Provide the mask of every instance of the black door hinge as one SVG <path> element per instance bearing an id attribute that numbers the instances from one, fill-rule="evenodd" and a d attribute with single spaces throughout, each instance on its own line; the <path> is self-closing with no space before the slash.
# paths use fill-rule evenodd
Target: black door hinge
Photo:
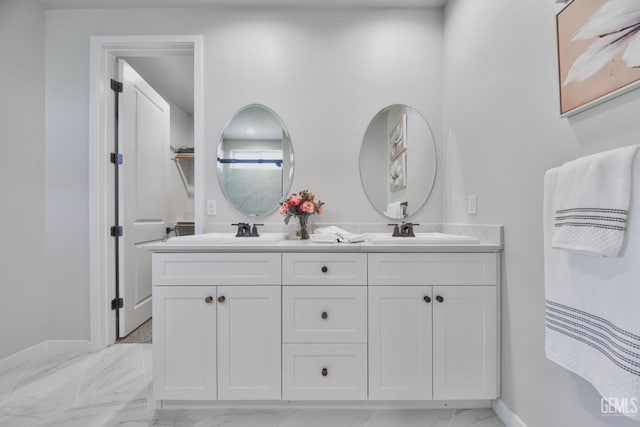
<path id="1" fill-rule="evenodd" d="M 111 89 L 115 92 L 119 93 L 123 92 L 123 84 L 113 79 L 111 79 L 111 85 L 110 83 Z"/>
<path id="2" fill-rule="evenodd" d="M 123 227 L 121 226 L 112 226 L 110 229 L 110 233 L 111 237 L 122 237 L 123 235 Z"/>
<path id="3" fill-rule="evenodd" d="M 118 309 L 122 309 L 124 306 L 123 298 L 116 298 L 111 301 L 111 309 L 114 310 Z"/>
<path id="4" fill-rule="evenodd" d="M 110 162 L 114 164 L 121 165 L 122 165 L 123 161 L 123 155 L 118 153 L 110 153 Z"/>

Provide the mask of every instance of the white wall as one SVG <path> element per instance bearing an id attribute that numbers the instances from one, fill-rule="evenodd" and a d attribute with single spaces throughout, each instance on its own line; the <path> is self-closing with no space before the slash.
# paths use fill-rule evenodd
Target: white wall
<path id="1" fill-rule="evenodd" d="M 378 10 L 282 9 L 200 9 L 102 10 L 51 10 L 46 12 L 47 138 L 47 221 L 48 288 L 56 298 L 52 303 L 52 338 L 89 338 L 88 245 L 88 172 L 87 168 L 88 146 L 89 36 L 94 35 L 153 34 L 202 34 L 204 38 L 204 137 L 207 145 L 200 155 L 210 160 L 205 179 L 205 198 L 218 200 L 218 216 L 207 218 L 210 223 L 231 224 L 241 218 L 226 204 L 217 182 L 215 162 L 216 145 L 224 123 L 245 104 L 259 103 L 269 106 L 282 118 L 290 133 L 294 151 L 296 168 L 292 190 L 309 189 L 326 203 L 322 222 L 388 222 L 370 206 L 361 188 L 358 169 L 360 143 L 369 122 L 378 111 L 389 104 L 404 103 L 416 108 L 428 120 L 439 143 L 442 135 L 442 12 L 423 9 Z M 424 210 L 414 218 L 419 222 L 441 222 L 441 188 L 439 179 L 437 187 Z M 276 214 L 264 221 L 282 224 L 282 218 Z"/>
<path id="2" fill-rule="evenodd" d="M 47 291 L 45 285 L 45 187 L 44 175 L 45 161 L 44 128 L 45 124 L 44 107 L 44 31 L 45 15 L 41 7 L 31 0 L 1 0 L 0 5 L 0 91 L 3 101 L 0 105 L 0 138 L 2 142 L 2 154 L 0 158 L 0 218 L 2 241 L 0 254 L 0 359 L 46 339 L 47 305 Z"/>
<path id="3" fill-rule="evenodd" d="M 544 355 L 544 308 L 542 203 L 543 175 L 545 170 L 582 155 L 640 142 L 640 91 L 605 104 L 571 119 L 558 118 L 558 87 L 555 39 L 555 14 L 562 6 L 551 1 L 527 0 L 452 0 L 447 8 L 445 39 L 445 83 L 444 132 L 446 143 L 446 217 L 450 222 L 499 223 L 505 225 L 505 240 L 502 315 L 502 399 L 529 427 L 548 426 L 585 427 L 608 426 L 638 426 L 624 417 L 601 417 L 600 412 L 600 395 L 585 381 L 547 360 Z M 466 194 L 478 194 L 478 216 L 467 216 L 465 204 Z"/>

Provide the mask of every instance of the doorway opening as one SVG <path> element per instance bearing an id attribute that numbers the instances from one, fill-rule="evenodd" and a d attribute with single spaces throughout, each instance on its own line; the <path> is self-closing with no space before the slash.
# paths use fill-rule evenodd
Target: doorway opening
<path id="1" fill-rule="evenodd" d="M 137 333 L 145 339 L 150 334 L 152 290 L 151 281 L 151 255 L 144 247 L 145 243 L 161 239 L 169 234 L 183 234 L 199 230 L 201 200 L 198 183 L 201 167 L 197 154 L 202 144 L 202 36 L 103 36 L 91 38 L 90 149 L 90 279 L 91 345 L 96 349 L 115 343 L 143 325 Z M 129 92 L 119 92 L 117 83 L 122 83 L 123 91 L 129 83 Z M 114 90 L 111 81 L 116 81 Z"/>

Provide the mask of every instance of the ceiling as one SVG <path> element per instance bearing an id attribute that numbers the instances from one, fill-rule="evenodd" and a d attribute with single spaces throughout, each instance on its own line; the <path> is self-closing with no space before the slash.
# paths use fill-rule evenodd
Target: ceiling
<path id="1" fill-rule="evenodd" d="M 391 7 L 395 8 L 414 7 L 442 7 L 448 0 L 36 0 L 47 9 L 104 9 L 127 8 L 173 8 L 217 6 L 234 7 L 299 7 L 303 8 L 324 7 L 359 8 Z"/>
<path id="2" fill-rule="evenodd" d="M 125 59 L 142 77 L 145 81 L 155 89 L 165 100 L 178 106 L 189 115 L 193 115 L 194 107 L 194 60 L 193 56 L 164 56 L 160 57 L 130 57 Z"/>

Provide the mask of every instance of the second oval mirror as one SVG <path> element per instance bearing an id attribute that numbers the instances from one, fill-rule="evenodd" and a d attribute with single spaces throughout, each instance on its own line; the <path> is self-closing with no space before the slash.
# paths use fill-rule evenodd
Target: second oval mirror
<path id="1" fill-rule="evenodd" d="M 430 128 L 423 116 L 412 108 L 405 105 L 392 105 L 381 110 L 371 121 L 364 136 L 360 152 L 360 172 L 363 188 L 372 205 L 381 213 L 389 218 L 404 219 L 418 211 L 424 204 L 431 193 L 435 180 L 437 164 L 435 142 Z"/>
<path id="2" fill-rule="evenodd" d="M 245 216 L 254 217 L 263 217 L 274 212 L 289 192 L 293 176 L 294 164 L 293 150 L 287 129 L 275 112 L 263 105 L 253 104 L 243 108 L 234 115 L 225 126 L 218 145 L 217 164 L 218 179 L 225 196 L 234 209 Z"/>

